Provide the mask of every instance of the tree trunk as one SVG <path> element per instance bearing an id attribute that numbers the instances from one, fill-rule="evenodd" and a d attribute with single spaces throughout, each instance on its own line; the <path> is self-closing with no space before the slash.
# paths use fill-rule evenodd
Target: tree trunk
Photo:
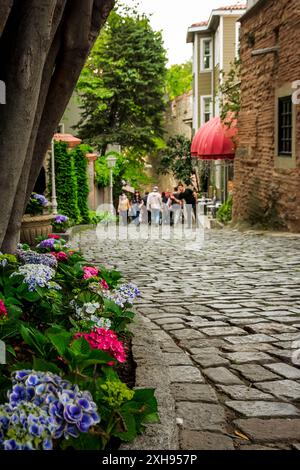
<path id="1" fill-rule="evenodd" d="M 0 207 L 0 245 L 2 251 L 13 252 L 18 241 L 21 221 L 27 201 L 32 191 L 42 165 L 53 134 L 63 114 L 71 96 L 90 49 L 116 0 L 41 0 L 11 1 L 5 0 L 0 8 L 0 38 L 0 52 L 6 51 L 4 65 L 4 79 L 7 85 L 7 105 L 2 106 L 4 112 L 0 116 L 0 198 L 7 203 Z"/>
<path id="2" fill-rule="evenodd" d="M 12 17 L 9 19 L 1 39 L 1 52 L 6 45 L 7 52 L 4 58 L 4 66 L 7 100 L 6 105 L 2 105 L 0 117 L 0 193 L 1 201 L 5 200 L 6 204 L 0 206 L 0 246 L 2 244 L 8 225 L 27 149 L 30 142 L 30 137 L 36 111 L 41 83 L 43 68 L 49 46 L 52 18 L 56 4 L 56 0 L 28 0 L 28 2 L 18 3 L 18 11 L 12 7 L 11 14 L 21 15 L 17 31 Z"/>

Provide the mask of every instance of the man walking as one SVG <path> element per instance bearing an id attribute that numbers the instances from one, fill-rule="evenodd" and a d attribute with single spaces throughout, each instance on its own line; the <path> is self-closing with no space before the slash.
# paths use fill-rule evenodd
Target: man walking
<path id="1" fill-rule="evenodd" d="M 178 189 L 179 193 L 176 198 L 175 201 L 180 202 L 185 201 L 185 206 L 187 218 L 187 228 L 191 228 L 192 226 L 192 216 L 193 212 L 196 220 L 196 199 L 193 190 L 189 188 L 185 188 L 183 184 L 179 182 Z"/>
<path id="2" fill-rule="evenodd" d="M 147 201 L 147 210 L 151 212 L 151 224 L 153 224 L 157 226 L 159 225 L 160 218 L 160 214 L 162 210 L 162 198 L 159 192 L 158 193 L 158 188 L 156 185 L 148 196 Z"/>

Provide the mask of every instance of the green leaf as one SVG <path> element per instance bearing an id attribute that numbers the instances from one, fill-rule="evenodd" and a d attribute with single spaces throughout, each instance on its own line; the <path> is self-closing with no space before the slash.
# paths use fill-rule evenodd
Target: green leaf
<path id="1" fill-rule="evenodd" d="M 20 332 L 25 343 L 36 350 L 41 356 L 44 356 L 46 347 L 49 342 L 46 336 L 38 330 L 30 326 L 25 326 L 23 323 L 20 328 Z"/>
<path id="2" fill-rule="evenodd" d="M 16 357 L 16 353 L 14 349 L 11 345 L 7 345 L 6 343 L 6 352 L 8 352 L 15 357 Z"/>
<path id="3" fill-rule="evenodd" d="M 132 441 L 136 438 L 137 434 L 136 423 L 134 416 L 129 412 L 125 410 L 121 410 L 119 414 L 122 420 L 122 423 L 124 427 L 124 431 L 119 431 L 116 429 L 113 430 L 112 435 L 118 437 L 122 440 L 127 442 L 131 442 Z"/>
<path id="4" fill-rule="evenodd" d="M 48 330 L 47 330 L 46 334 L 49 339 L 58 352 L 60 356 L 64 356 L 66 351 L 68 348 L 73 337 L 73 333 L 68 333 L 67 331 L 60 328 L 55 327 Z"/>
<path id="5" fill-rule="evenodd" d="M 101 450 L 101 442 L 99 438 L 99 437 L 92 435 L 88 433 L 81 433 L 78 438 L 73 438 L 65 439 L 61 444 L 61 449 L 65 450 L 69 448 L 72 448 L 76 450 L 87 450 L 85 451 L 94 450 Z"/>
<path id="6" fill-rule="evenodd" d="M 33 360 L 33 366 L 34 370 L 39 371 L 48 371 L 56 374 L 59 375 L 61 374 L 61 370 L 59 367 L 52 363 L 39 358 L 34 357 Z"/>
<path id="7" fill-rule="evenodd" d="M 71 347 L 70 345 L 70 349 L 76 356 L 79 355 L 89 355 L 91 351 L 91 348 L 87 340 L 83 337 L 80 338 L 73 341 Z"/>

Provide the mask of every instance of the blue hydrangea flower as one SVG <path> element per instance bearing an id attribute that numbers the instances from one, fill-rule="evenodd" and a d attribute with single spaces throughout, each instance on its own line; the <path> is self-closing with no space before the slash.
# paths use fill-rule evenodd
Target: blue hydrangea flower
<path id="1" fill-rule="evenodd" d="M 132 283 L 127 283 L 129 284 L 123 284 L 113 291 L 113 293 L 108 292 L 104 292 L 103 295 L 106 298 L 113 301 L 119 306 L 123 308 L 128 304 L 131 305 L 133 304 L 136 298 L 141 296 L 141 295 L 140 291 L 136 285 Z"/>
<path id="2" fill-rule="evenodd" d="M 49 253 L 44 253 L 46 254 L 39 253 L 32 250 L 24 250 L 18 249 L 17 251 L 17 255 L 20 260 L 25 264 L 40 264 L 51 267 L 52 268 L 56 268 L 58 263 L 55 257 Z"/>
<path id="3" fill-rule="evenodd" d="M 31 292 L 35 291 L 37 287 L 46 287 L 50 289 L 60 289 L 60 286 L 52 281 L 51 281 L 55 274 L 55 270 L 48 266 L 41 264 L 26 264 L 19 267 L 18 270 L 11 274 L 11 277 L 18 275 L 24 276 L 23 282 L 28 285 L 28 290 Z"/>
<path id="4" fill-rule="evenodd" d="M 57 439 L 63 436 L 66 438 L 71 437 L 78 437 L 80 432 L 88 432 L 91 427 L 101 421 L 97 409 L 97 407 L 89 391 L 80 391 L 77 385 L 74 385 L 58 376 L 49 372 L 38 372 L 31 370 L 22 370 L 12 374 L 13 387 L 8 396 L 10 406 L 17 407 L 22 403 L 29 402 L 39 407 L 47 413 L 51 418 L 51 422 L 54 426 L 52 434 L 53 438 Z"/>
<path id="5" fill-rule="evenodd" d="M 33 403 L 21 401 L 16 407 L 11 404 L 0 405 L 0 449 L 9 450 L 51 450 L 53 446 L 52 443 L 52 435 L 55 431 L 55 426 L 54 421 L 48 413 Z"/>

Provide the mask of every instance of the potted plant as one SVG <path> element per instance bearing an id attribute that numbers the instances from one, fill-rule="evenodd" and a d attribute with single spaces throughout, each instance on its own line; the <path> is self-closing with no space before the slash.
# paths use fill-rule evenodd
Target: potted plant
<path id="1" fill-rule="evenodd" d="M 53 220 L 52 221 L 52 229 L 53 233 L 58 235 L 65 234 L 66 231 L 69 226 L 69 219 L 67 216 L 60 214 L 56 215 L 55 215 Z"/>
<path id="2" fill-rule="evenodd" d="M 49 204 L 47 198 L 43 195 L 35 193 L 32 193 L 22 220 L 20 239 L 21 243 L 26 243 L 31 246 L 35 245 L 35 238 L 42 236 L 46 236 L 52 229 L 51 222 L 53 218 L 53 214 L 50 213 L 48 208 Z"/>

